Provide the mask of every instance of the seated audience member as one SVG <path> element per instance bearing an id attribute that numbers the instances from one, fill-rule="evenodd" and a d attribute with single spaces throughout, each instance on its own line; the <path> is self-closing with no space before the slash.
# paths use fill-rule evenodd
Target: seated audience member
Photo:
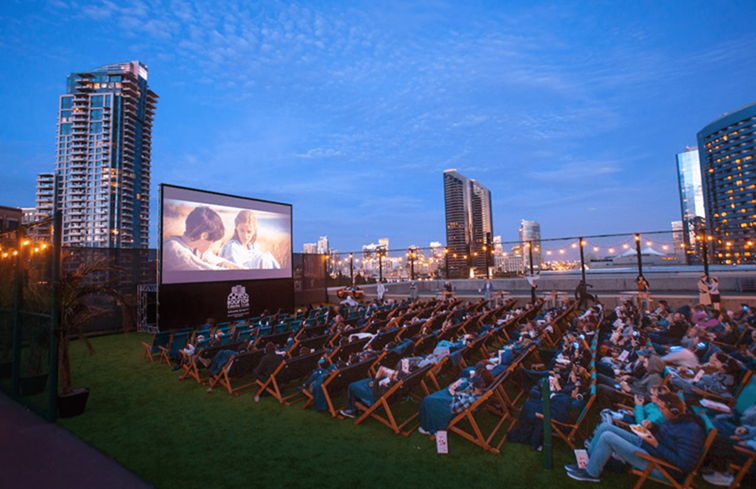
<path id="1" fill-rule="evenodd" d="M 275 343 L 269 342 L 265 346 L 265 355 L 261 358 L 260 362 L 253 372 L 253 374 L 259 381 L 265 382 L 284 360 L 284 357 L 276 352 Z"/>
<path id="2" fill-rule="evenodd" d="M 403 375 L 400 371 L 381 366 L 373 379 L 364 379 L 350 384 L 347 390 L 347 408 L 340 410 L 340 414 L 346 417 L 355 418 L 357 414 L 355 403 L 359 401 L 362 404 L 369 407 L 379 398 Z"/>
<path id="3" fill-rule="evenodd" d="M 473 404 L 483 393 L 485 388 L 489 383 L 485 380 L 493 381 L 493 377 L 488 370 L 483 370 L 480 375 L 474 375 L 469 378 L 460 378 L 446 388 L 426 396 L 422 401 L 419 408 L 419 416 L 420 426 L 418 430 L 421 434 L 432 435 L 438 431 L 445 429 L 453 417 Z"/>
<path id="4" fill-rule="evenodd" d="M 731 397 L 731 391 L 736 383 L 740 373 L 740 367 L 735 360 L 722 353 L 714 353 L 707 362 L 694 369 L 682 369 L 672 372 L 669 384 L 675 389 L 681 390 L 687 395 L 693 394 L 693 388 L 712 393 L 720 396 Z"/>
<path id="5" fill-rule="evenodd" d="M 528 444 L 535 450 L 540 450 L 543 442 L 543 420 L 538 416 L 543 414 L 543 401 L 540 388 L 533 388 L 530 392 L 530 398 L 523 405 L 517 424 L 507 435 L 508 440 L 515 443 Z M 580 384 L 568 379 L 563 388 L 558 378 L 552 377 L 547 381 L 551 382 L 550 407 L 550 415 L 553 420 L 568 423 L 582 411 L 586 402 L 580 390 Z"/>
<path id="6" fill-rule="evenodd" d="M 576 480 L 598 482 L 605 465 L 613 455 L 617 458 L 643 471 L 648 463 L 634 453 L 639 452 L 656 457 L 681 469 L 677 470 L 668 469 L 673 477 L 682 477 L 694 468 L 703 447 L 706 435 L 702 420 L 697 416 L 687 413 L 684 401 L 676 393 L 665 393 L 659 397 L 660 402 L 659 406 L 666 420 L 659 427 L 655 435 L 647 430 L 638 435 L 619 427 L 604 422 L 597 428 L 588 448 L 589 460 L 586 469 L 581 469 L 575 464 L 566 465 L 567 475 Z M 652 475 L 661 476 L 656 470 Z"/>

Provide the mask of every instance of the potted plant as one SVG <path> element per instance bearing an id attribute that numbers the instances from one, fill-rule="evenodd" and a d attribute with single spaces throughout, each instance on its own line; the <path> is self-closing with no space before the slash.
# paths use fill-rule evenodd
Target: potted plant
<path id="1" fill-rule="evenodd" d="M 92 355 L 94 350 L 86 335 L 84 328 L 95 319 L 110 312 L 112 307 L 102 302 L 106 300 L 114 300 L 117 306 L 122 311 L 123 325 L 127 329 L 130 320 L 133 316 L 131 300 L 116 288 L 117 276 L 123 269 L 112 264 L 102 257 L 84 261 L 75 269 L 61 275 L 56 288 L 56 300 L 60 313 L 60 324 L 56 332 L 58 347 L 58 371 L 59 375 L 58 412 L 60 417 L 72 417 L 84 412 L 90 389 L 86 387 L 72 388 L 70 348 L 71 339 L 77 337 Z"/>

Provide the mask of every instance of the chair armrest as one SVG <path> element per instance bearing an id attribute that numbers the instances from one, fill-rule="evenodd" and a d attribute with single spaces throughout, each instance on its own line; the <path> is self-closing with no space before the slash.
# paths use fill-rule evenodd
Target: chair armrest
<path id="1" fill-rule="evenodd" d="M 737 444 L 733 445 L 733 447 L 735 450 L 747 456 L 751 457 L 756 458 L 756 451 L 747 448 Z"/>
<path id="2" fill-rule="evenodd" d="M 656 464 L 656 465 L 680 471 L 680 469 L 675 466 L 664 461 L 656 457 L 654 457 L 646 453 L 642 452 L 635 451 L 634 454 L 638 457 L 652 463 Z"/>
<path id="3" fill-rule="evenodd" d="M 696 387 L 692 386 L 691 388 L 693 393 L 700 395 L 706 398 L 712 398 L 719 401 L 723 402 L 727 404 L 735 399 L 732 395 L 727 397 L 707 391 L 700 389 Z"/>

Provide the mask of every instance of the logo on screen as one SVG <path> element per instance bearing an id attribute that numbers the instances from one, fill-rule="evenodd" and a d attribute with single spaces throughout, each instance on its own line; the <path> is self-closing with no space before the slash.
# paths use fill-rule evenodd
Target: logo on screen
<path id="1" fill-rule="evenodd" d="M 242 285 L 239 285 L 232 287 L 231 292 L 228 296 L 227 299 L 228 317 L 239 317 L 249 315 L 249 296 L 246 292 L 246 288 Z"/>

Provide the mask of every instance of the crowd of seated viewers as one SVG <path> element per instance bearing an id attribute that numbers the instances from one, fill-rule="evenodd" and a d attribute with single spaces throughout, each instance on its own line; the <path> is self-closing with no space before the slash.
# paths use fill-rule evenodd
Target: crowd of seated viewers
<path id="1" fill-rule="evenodd" d="M 727 462 L 744 456 L 733 449 L 736 444 L 756 451 L 756 398 L 741 412 L 718 413 L 711 410 L 700 414 L 702 400 L 714 400 L 731 405 L 756 366 L 756 314 L 745 304 L 739 311 L 721 311 L 698 305 L 674 310 L 662 299 L 654 311 L 641 312 L 631 301 L 607 311 L 598 303 L 574 316 L 557 341 L 546 343 L 541 339 L 556 334 L 552 320 L 564 310 L 565 305 L 548 310 L 537 309 L 507 332 L 507 339 L 474 365 L 463 368 L 467 345 L 513 318 L 519 318 L 533 306 L 504 310 L 490 321 L 455 330 L 471 317 L 482 317 L 497 307 L 488 301 L 467 303 L 448 297 L 430 304 L 417 301 L 401 304 L 401 314 L 386 313 L 387 302 L 373 301 L 355 310 L 332 307 L 315 321 L 306 322 L 318 309 L 303 310 L 301 326 L 313 327 L 314 335 L 327 333 L 333 336 L 317 366 L 299 388 L 313 395 L 316 410 L 327 410 L 320 387 L 332 371 L 379 357 L 385 359 L 373 369 L 374 375 L 350 384 L 346 392 L 346 406 L 339 411 L 343 417 L 359 417 L 358 405 L 371 407 L 394 383 L 429 365 L 449 364 L 446 385 L 420 399 L 418 432 L 431 436 L 446 428 L 455 415 L 469 408 L 504 375 L 519 356 L 537 348 L 539 362 L 517 365 L 512 380 L 527 393 L 518 408 L 517 420 L 507 435 L 507 441 L 525 444 L 539 451 L 543 443 L 543 384 L 548 383 L 551 419 L 568 424 L 582 412 L 593 392 L 600 422 L 585 443 L 588 455 L 587 466 L 566 465 L 567 475 L 576 480 L 600 481 L 603 470 L 619 470 L 624 464 L 643 470 L 648 462 L 638 454 L 649 454 L 673 465 L 672 476 L 681 479 L 696 466 L 707 435 L 704 417 L 719 431 L 702 469 L 704 479 L 719 486 L 733 481 Z M 264 383 L 285 358 L 312 353 L 306 346 L 294 351 L 294 333 L 285 344 L 266 343 L 264 355 L 252 375 Z M 331 357 L 333 349 L 367 338 L 364 347 L 346 357 Z M 266 312 L 249 328 L 272 328 L 281 314 Z M 411 338 L 398 334 L 376 348 L 378 337 L 413 327 Z M 199 333 L 211 337 L 215 324 L 210 319 Z M 421 337 L 430 347 L 418 352 Z M 640 426 L 646 430 L 633 431 L 628 425 Z M 253 349 L 254 337 L 247 347 Z"/>

